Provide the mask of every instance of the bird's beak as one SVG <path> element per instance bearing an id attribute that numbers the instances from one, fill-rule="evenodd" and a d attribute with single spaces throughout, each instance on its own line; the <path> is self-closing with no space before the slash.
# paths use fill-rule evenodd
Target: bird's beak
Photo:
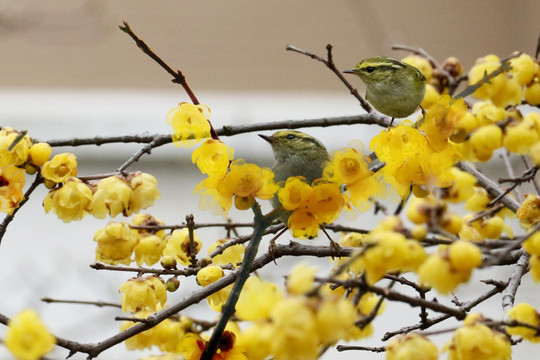
<path id="1" fill-rule="evenodd" d="M 353 69 L 347 69 L 349 70 L 344 70 L 343 73 L 354 74 L 355 72 L 355 70 Z"/>
<path id="2" fill-rule="evenodd" d="M 271 144 L 275 142 L 275 138 L 274 138 L 270 136 L 259 134 L 258 134 L 260 137 L 266 141 Z"/>

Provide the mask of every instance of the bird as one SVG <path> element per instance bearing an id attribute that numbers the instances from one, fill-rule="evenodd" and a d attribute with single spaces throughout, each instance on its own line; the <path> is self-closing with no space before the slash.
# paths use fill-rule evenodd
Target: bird
<path id="1" fill-rule="evenodd" d="M 313 137 L 300 131 L 286 130 L 276 132 L 270 136 L 258 134 L 271 145 L 275 158 L 275 162 L 272 168 L 275 176 L 274 179 L 276 183 L 286 181 L 289 177 L 298 176 L 303 176 L 309 185 L 315 180 L 322 177 L 324 167 L 329 158 L 328 152 L 326 148 L 320 141 Z M 277 194 L 271 201 L 272 206 L 276 209 L 281 207 Z M 291 212 L 288 212 L 279 218 L 286 225 Z"/>
<path id="2" fill-rule="evenodd" d="M 342 71 L 345 73 L 357 75 L 366 85 L 366 99 L 375 109 L 384 114 L 391 117 L 393 122 L 394 118 L 404 118 L 414 113 L 420 105 L 423 99 L 426 88 L 426 79 L 423 73 L 419 69 L 415 67 L 392 58 L 379 56 L 365 59 L 357 63 L 353 69 Z"/>

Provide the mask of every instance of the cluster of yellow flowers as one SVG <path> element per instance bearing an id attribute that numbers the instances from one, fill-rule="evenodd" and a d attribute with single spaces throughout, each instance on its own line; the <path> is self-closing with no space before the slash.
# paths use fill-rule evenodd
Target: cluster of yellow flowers
<path id="1" fill-rule="evenodd" d="M 51 160 L 45 163 L 41 172 L 48 186 L 54 188 L 46 196 L 43 203 L 45 211 L 55 213 L 62 221 L 67 222 L 81 219 L 89 213 L 99 219 L 103 219 L 108 215 L 115 218 L 118 214 L 128 216 L 152 205 L 155 200 L 161 198 L 157 186 L 157 180 L 150 174 L 139 172 L 132 173 L 126 176 L 116 175 L 103 178 L 96 183 L 83 181 L 76 177 L 77 173 L 77 161 L 75 155 L 68 153 L 63 153 L 54 156 Z"/>
<path id="2" fill-rule="evenodd" d="M 500 360 L 507 360 L 511 359 L 511 345 L 509 340 L 505 334 L 492 329 L 483 323 L 485 320 L 481 314 L 475 313 L 470 313 L 465 319 L 462 326 L 455 331 L 451 340 L 446 343 L 442 352 L 448 352 L 448 360 L 475 360 L 479 359 Z"/>
<path id="3" fill-rule="evenodd" d="M 320 350 L 340 340 L 350 341 L 368 336 L 374 331 L 371 323 L 362 330 L 355 325 L 355 321 L 371 312 L 379 301 L 378 297 L 370 293 L 363 294 L 356 305 L 351 301 L 356 297 L 355 292 L 346 295 L 343 288 L 331 290 L 329 286 L 325 286 L 319 290 L 319 295 L 310 294 L 317 288 L 314 283 L 317 269 L 301 263 L 293 269 L 287 279 L 285 294 L 273 283 L 264 281 L 255 276 L 250 277 L 246 283 L 236 306 L 236 315 L 239 321 L 249 321 L 252 325 L 242 330 L 235 324 L 230 324 L 229 331 L 234 332 L 236 341 L 234 348 L 249 359 L 261 360 L 271 356 L 276 359 L 290 359 L 294 358 L 311 359 L 318 359 Z M 214 265 L 203 268 L 197 275 L 198 283 L 205 287 L 225 276 L 222 269 Z M 230 291 L 230 286 L 209 297 L 208 302 L 215 311 L 220 311 Z"/>
<path id="4" fill-rule="evenodd" d="M 26 183 L 25 173 L 33 174 L 48 160 L 52 150 L 48 144 L 44 143 L 34 143 L 32 139 L 27 135 L 8 127 L 3 127 L 0 132 L 0 211 L 10 214 L 19 206 L 20 202 L 24 200 L 23 189 Z"/>

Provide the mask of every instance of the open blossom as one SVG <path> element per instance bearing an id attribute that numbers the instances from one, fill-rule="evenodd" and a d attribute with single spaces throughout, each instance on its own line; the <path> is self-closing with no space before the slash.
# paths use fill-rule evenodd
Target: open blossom
<path id="1" fill-rule="evenodd" d="M 203 141 L 202 139 L 210 137 L 210 124 L 208 123 L 211 113 L 207 105 L 195 105 L 183 102 L 179 104 L 177 108 L 171 109 L 167 115 L 167 123 L 173 127 L 172 136 L 173 143 L 178 147 L 182 146 L 191 147 L 197 142 Z"/>
<path id="2" fill-rule="evenodd" d="M 77 176 L 77 160 L 75 155 L 71 153 L 63 153 L 54 156 L 50 161 L 45 162 L 41 171 L 42 176 L 46 179 L 51 181 L 55 183 L 59 183 L 64 182 L 67 178 Z"/>
<path id="3" fill-rule="evenodd" d="M 7 332 L 4 339 L 4 344 L 18 360 L 37 360 L 53 349 L 56 342 L 56 338 L 52 335 L 41 321 L 37 313 L 33 310 L 28 309 L 21 312 L 9 320 Z"/>
<path id="4" fill-rule="evenodd" d="M 0 211 L 11 215 L 15 209 L 18 208 L 20 202 L 24 200 L 23 189 L 26 182 L 24 170 L 23 170 L 12 165 L 9 165 L 0 167 Z"/>
<path id="5" fill-rule="evenodd" d="M 77 178 L 72 177 L 67 179 L 63 186 L 48 193 L 44 199 L 43 204 L 46 213 L 52 212 L 56 213 L 57 217 L 66 223 L 72 221 L 81 219 L 88 214 L 91 202 L 92 202 L 92 191 L 89 186 Z"/>
<path id="6" fill-rule="evenodd" d="M 201 173 L 206 174 L 209 176 L 224 176 L 228 169 L 229 164 L 232 160 L 234 156 L 234 150 L 229 146 L 218 140 L 211 139 L 204 142 L 200 147 L 193 151 L 192 156 L 192 162 L 196 163 Z"/>

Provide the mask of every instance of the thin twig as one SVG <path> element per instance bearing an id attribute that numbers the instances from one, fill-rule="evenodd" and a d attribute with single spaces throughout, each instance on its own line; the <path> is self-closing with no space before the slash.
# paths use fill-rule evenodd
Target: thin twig
<path id="1" fill-rule="evenodd" d="M 216 131 L 219 136 L 232 136 L 259 131 L 267 131 L 281 129 L 294 129 L 316 127 L 328 127 L 342 125 L 377 125 L 383 127 L 388 127 L 389 121 L 387 117 L 377 112 L 372 112 L 367 114 L 362 114 L 351 116 L 328 117 L 300 120 L 285 120 L 252 124 L 234 125 L 226 125 Z M 141 134 L 139 135 L 133 135 L 115 136 L 107 137 L 99 136 L 84 138 L 63 139 L 39 140 L 39 142 L 46 142 L 53 147 L 61 147 L 59 146 L 72 147 L 90 145 L 100 145 L 116 143 L 141 143 L 154 144 L 149 150 L 172 142 L 170 134 Z M 33 140 L 38 142 L 38 138 Z"/>
<path id="2" fill-rule="evenodd" d="M 196 252 L 197 254 L 196 246 L 194 238 L 194 218 L 193 214 L 190 214 L 186 216 L 186 222 L 188 230 L 189 240 L 189 247 L 191 259 L 190 264 L 192 267 L 196 266 L 197 261 Z"/>
<path id="3" fill-rule="evenodd" d="M 508 173 L 510 177 L 515 178 L 515 173 L 513 169 L 512 165 L 510 161 L 509 154 L 508 150 L 506 150 L 502 152 L 501 157 L 502 158 L 505 165 Z M 524 198 L 520 188 L 516 187 L 514 192 L 518 201 L 522 202 Z"/>
<path id="4" fill-rule="evenodd" d="M 528 266 L 529 257 L 528 253 L 524 252 L 523 253 L 517 262 L 514 268 L 512 275 L 510 276 L 508 285 L 502 294 L 502 303 L 503 313 L 506 314 L 510 309 L 513 305 L 515 300 L 515 295 L 520 284 L 522 276 L 527 272 Z"/>
<path id="5" fill-rule="evenodd" d="M 286 50 L 291 51 L 305 55 L 323 63 L 336 75 L 349 90 L 352 95 L 359 101 L 362 108 L 368 113 L 374 112 L 372 106 L 358 93 L 357 89 L 352 86 L 345 78 L 342 73 L 335 65 L 332 58 L 332 45 L 328 44 L 326 48 L 327 50 L 327 60 L 315 54 L 302 49 L 293 45 L 286 45 Z M 390 118 L 386 117 L 388 124 L 384 127 L 388 127 L 390 124 Z"/>
<path id="6" fill-rule="evenodd" d="M 92 301 L 74 300 L 70 300 L 56 299 L 48 297 L 45 297 L 40 300 L 47 303 L 59 303 L 72 304 L 89 305 L 93 305 L 99 307 L 111 307 L 122 308 L 121 304 L 102 301 Z"/>

